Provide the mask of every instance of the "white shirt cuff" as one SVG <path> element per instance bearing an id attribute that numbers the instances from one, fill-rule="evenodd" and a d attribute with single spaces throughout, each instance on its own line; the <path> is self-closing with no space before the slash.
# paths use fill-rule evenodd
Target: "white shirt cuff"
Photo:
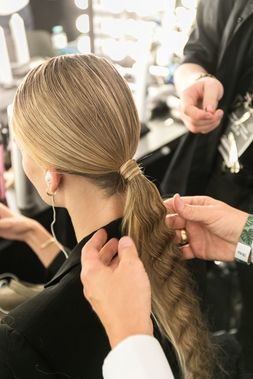
<path id="1" fill-rule="evenodd" d="M 156 378 L 163 379 L 174 379 L 174 377 L 164 353 L 158 341 L 154 337 L 143 335 L 136 335 L 127 338 L 116 346 L 108 355 L 104 361 L 103 370 L 103 375 L 104 379 L 152 379 Z"/>

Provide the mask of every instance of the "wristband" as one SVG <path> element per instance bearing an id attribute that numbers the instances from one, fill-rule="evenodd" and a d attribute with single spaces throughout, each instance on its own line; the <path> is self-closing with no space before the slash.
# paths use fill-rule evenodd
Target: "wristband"
<path id="1" fill-rule="evenodd" d="M 52 237 L 50 238 L 45 242 L 41 244 L 40 248 L 43 249 L 47 248 L 48 246 L 55 242 L 55 239 Z"/>
<path id="2" fill-rule="evenodd" d="M 239 262 L 248 264 L 253 263 L 253 256 L 252 252 L 253 244 L 253 215 L 249 215 L 240 237 L 240 239 L 236 247 L 235 256 L 235 260 L 239 261 Z"/>
<path id="3" fill-rule="evenodd" d="M 217 78 L 213 75 L 208 73 L 202 73 L 194 80 L 197 81 L 201 79 L 206 77 L 215 78 L 215 79 Z"/>

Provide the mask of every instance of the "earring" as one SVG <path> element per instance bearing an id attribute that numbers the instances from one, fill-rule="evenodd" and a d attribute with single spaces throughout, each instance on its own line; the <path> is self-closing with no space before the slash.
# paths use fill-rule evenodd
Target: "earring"
<path id="1" fill-rule="evenodd" d="M 47 195 L 52 197 L 53 196 L 57 193 L 55 192 L 53 192 L 49 191 L 49 187 L 51 184 L 52 180 L 52 176 L 50 171 L 47 171 L 45 175 L 45 180 L 47 187 L 46 195 L 47 193 Z"/>
<path id="2" fill-rule="evenodd" d="M 56 196 L 56 191 L 54 192 L 49 192 L 47 189 L 46 193 L 48 196 L 53 197 L 55 194 Z"/>

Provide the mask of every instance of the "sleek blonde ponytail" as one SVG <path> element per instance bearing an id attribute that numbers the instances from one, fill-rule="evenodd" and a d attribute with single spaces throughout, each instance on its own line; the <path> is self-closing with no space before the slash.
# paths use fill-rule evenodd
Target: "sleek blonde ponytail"
<path id="1" fill-rule="evenodd" d="M 199 305 L 193 292 L 190 276 L 181 258 L 181 254 L 176 245 L 173 231 L 168 228 L 165 223 L 166 210 L 156 187 L 146 178 L 141 173 L 133 158 L 139 141 L 140 125 L 136 108 L 129 87 L 113 65 L 105 59 L 90 54 L 54 57 L 30 71 L 18 89 L 14 102 L 12 122 L 16 138 L 35 161 L 43 167 L 54 167 L 58 172 L 84 176 L 103 189 L 108 197 L 118 193 L 122 194 L 122 202 L 126 198 L 123 220 L 123 228 L 135 241 L 151 281 L 153 311 L 163 334 L 170 339 L 176 351 L 184 379 L 211 379 L 212 349 L 200 312 Z"/>
<path id="2" fill-rule="evenodd" d="M 182 254 L 176 244 L 174 232 L 168 228 L 165 222 L 166 210 L 156 186 L 140 173 L 127 182 L 126 199 L 123 223 L 124 230 L 132 237 L 135 242 L 151 282 L 152 294 L 152 309 L 161 331 L 171 342 L 176 352 L 181 369 L 183 378 L 188 379 L 212 379 L 213 355 L 213 347 L 209 339 L 208 331 L 202 319 L 199 304 L 193 290 L 193 285 L 188 271 L 182 258 Z"/>

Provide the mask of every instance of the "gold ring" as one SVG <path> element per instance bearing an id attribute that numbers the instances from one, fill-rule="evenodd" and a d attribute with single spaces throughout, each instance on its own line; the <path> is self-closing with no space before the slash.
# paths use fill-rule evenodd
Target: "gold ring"
<path id="1" fill-rule="evenodd" d="M 181 237 L 180 246 L 184 246 L 189 244 L 188 237 L 185 229 L 181 229 L 183 230 L 180 230 Z"/>

